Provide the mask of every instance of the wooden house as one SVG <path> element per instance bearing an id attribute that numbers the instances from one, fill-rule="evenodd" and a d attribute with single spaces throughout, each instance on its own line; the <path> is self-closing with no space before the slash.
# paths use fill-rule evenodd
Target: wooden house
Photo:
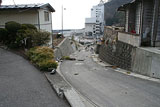
<path id="1" fill-rule="evenodd" d="M 151 46 L 155 47 L 156 46 L 160 46 L 160 0 L 133 0 L 132 2 L 123 5 L 118 8 L 118 11 L 124 11 L 125 13 L 125 32 L 120 32 L 118 35 L 119 40 L 136 46 Z"/>

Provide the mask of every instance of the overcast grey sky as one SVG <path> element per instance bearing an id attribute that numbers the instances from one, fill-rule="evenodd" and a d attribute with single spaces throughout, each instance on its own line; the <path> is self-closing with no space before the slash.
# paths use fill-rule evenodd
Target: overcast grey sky
<path id="1" fill-rule="evenodd" d="M 64 10 L 64 29 L 77 29 L 84 28 L 85 19 L 86 17 L 90 17 L 90 10 L 92 6 L 97 4 L 101 1 L 99 0 L 14 0 L 17 5 L 18 4 L 24 4 L 41 3 L 50 3 L 56 11 L 52 14 L 53 28 L 54 29 L 61 29 L 61 15 L 62 10 L 61 12 L 62 3 L 65 9 L 66 7 L 66 10 Z M 13 0 L 3 0 L 2 5 L 14 4 L 13 1 Z"/>

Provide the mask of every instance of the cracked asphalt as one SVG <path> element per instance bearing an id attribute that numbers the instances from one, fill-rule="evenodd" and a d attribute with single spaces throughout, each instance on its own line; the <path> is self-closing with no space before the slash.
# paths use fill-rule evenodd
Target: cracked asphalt
<path id="1" fill-rule="evenodd" d="M 69 107 L 68 103 L 65 101 L 59 98 L 58 97 L 52 89 L 50 85 L 46 79 L 43 73 L 39 71 L 27 61 L 21 57 L 8 51 L 4 50 L 0 48 L 0 107 Z"/>
<path id="2" fill-rule="evenodd" d="M 120 73 L 109 67 L 102 67 L 92 60 L 91 56 L 91 52 L 90 52 L 83 49 L 79 52 L 77 52 L 72 55 L 72 57 L 74 57 L 78 59 L 84 59 L 84 61 L 64 61 L 61 66 L 61 71 L 63 75 L 70 84 L 77 90 L 86 98 L 93 103 L 99 107 L 160 107 L 160 83 L 158 83 L 134 77 Z"/>

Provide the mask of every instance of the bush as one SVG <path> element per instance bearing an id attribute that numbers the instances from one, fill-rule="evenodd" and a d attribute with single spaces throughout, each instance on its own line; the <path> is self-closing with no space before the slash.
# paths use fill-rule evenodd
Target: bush
<path id="1" fill-rule="evenodd" d="M 53 51 L 51 48 L 45 47 L 35 47 L 37 48 L 32 48 L 28 51 L 28 55 L 31 61 L 35 63 L 38 62 L 43 62 L 41 61 L 46 60 L 53 59 L 54 58 Z"/>
<path id="2" fill-rule="evenodd" d="M 23 46 L 23 45 L 27 48 L 32 48 L 33 47 L 33 43 L 31 43 L 35 41 L 32 40 L 32 35 L 36 35 L 37 31 L 36 31 L 32 29 L 25 29 L 27 30 L 23 29 L 20 29 L 17 33 L 17 39 L 15 40 L 19 41 L 23 44 L 19 46 Z M 24 44 L 25 42 L 24 38 L 25 39 L 26 38 L 27 39 L 26 44 Z M 22 43 L 21 41 L 23 41 Z"/>
<path id="3" fill-rule="evenodd" d="M 18 41 L 17 36 L 18 29 L 19 31 L 21 28 L 21 24 L 18 23 L 13 21 L 11 21 L 6 23 L 5 24 L 5 28 L 8 32 L 8 35 L 6 40 L 4 41 L 7 43 L 5 43 L 8 47 L 12 48 L 16 48 L 20 46 L 19 45 L 20 41 Z"/>
<path id="4" fill-rule="evenodd" d="M 37 46 L 41 46 L 47 44 L 50 40 L 50 33 L 45 31 L 37 31 L 33 29 L 24 29 L 26 30 L 23 29 L 19 31 L 20 32 L 16 34 L 19 35 L 21 37 L 27 37 L 28 39 L 29 44 L 30 42 L 30 46 L 28 48 L 36 47 Z"/>
<path id="5" fill-rule="evenodd" d="M 21 27 L 21 29 L 28 30 L 26 29 L 31 29 L 37 31 L 37 29 L 34 25 L 30 24 L 22 24 Z"/>
<path id="6" fill-rule="evenodd" d="M 62 60 L 77 60 L 74 58 L 72 58 L 68 56 L 64 56 L 63 55 Z"/>
<path id="7" fill-rule="evenodd" d="M 23 47 L 29 48 L 33 48 L 31 47 L 46 45 L 50 40 L 50 35 L 52 35 L 48 32 L 44 31 L 38 31 L 36 27 L 34 25 L 30 24 L 20 24 L 16 22 L 12 21 L 5 23 L 5 29 L 0 29 L 0 41 L 2 42 L 10 48 L 21 48 L 19 47 L 25 48 Z"/>
<path id="8" fill-rule="evenodd" d="M 50 36 L 51 34 L 49 32 L 45 31 L 40 31 L 36 32 L 36 33 L 31 35 L 31 38 L 33 42 L 32 43 L 33 46 L 37 46 L 46 45 L 50 40 Z"/>
<path id="9" fill-rule="evenodd" d="M 45 60 L 42 62 L 40 62 L 37 64 L 40 69 L 40 70 L 47 71 L 48 71 L 49 68 L 55 68 L 56 69 L 58 65 L 57 62 L 56 62 L 53 60 Z"/>
<path id="10" fill-rule="evenodd" d="M 37 65 L 41 70 L 45 70 L 45 71 L 49 69 L 47 68 L 57 68 L 58 65 L 54 59 L 53 50 L 53 49 L 46 47 L 37 47 L 35 48 L 31 48 L 27 53 L 27 55 L 31 61 Z"/>
<path id="11" fill-rule="evenodd" d="M 62 59 L 65 60 L 70 60 L 70 57 L 68 56 L 63 56 Z"/>
<path id="12" fill-rule="evenodd" d="M 5 42 L 7 40 L 8 36 L 8 31 L 4 28 L 0 28 L 0 42 Z"/>
<path id="13" fill-rule="evenodd" d="M 12 33 L 16 34 L 19 29 L 21 29 L 21 24 L 18 23 L 13 21 L 12 21 L 5 23 L 5 27 L 11 35 Z"/>

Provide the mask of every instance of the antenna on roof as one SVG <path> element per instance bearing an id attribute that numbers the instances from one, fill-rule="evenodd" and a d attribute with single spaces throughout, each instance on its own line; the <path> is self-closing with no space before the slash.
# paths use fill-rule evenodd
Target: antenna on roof
<path id="1" fill-rule="evenodd" d="M 13 1 L 13 2 L 16 7 L 16 4 L 14 0 Z"/>
<path id="2" fill-rule="evenodd" d="M 106 1 L 107 0 L 100 0 L 99 4 L 104 4 Z"/>

